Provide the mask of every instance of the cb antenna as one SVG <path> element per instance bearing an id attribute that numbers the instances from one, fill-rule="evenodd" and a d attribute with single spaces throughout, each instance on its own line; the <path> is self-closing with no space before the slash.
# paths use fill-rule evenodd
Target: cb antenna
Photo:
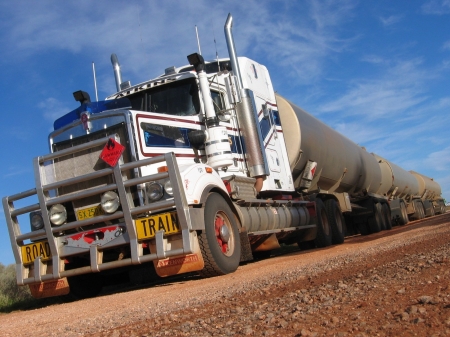
<path id="1" fill-rule="evenodd" d="M 95 65 L 93 61 L 92 63 L 93 77 L 94 81 L 94 85 L 96 98 L 96 102 L 98 102 L 98 98 L 97 83 L 96 78 Z"/>
<path id="2" fill-rule="evenodd" d="M 202 54 L 201 51 L 199 38 L 197 26 L 195 25 L 196 36 L 198 45 L 198 50 L 200 55 Z"/>

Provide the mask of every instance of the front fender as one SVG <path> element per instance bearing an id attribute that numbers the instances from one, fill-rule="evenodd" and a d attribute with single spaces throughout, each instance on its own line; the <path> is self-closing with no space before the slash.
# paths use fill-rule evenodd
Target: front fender
<path id="1" fill-rule="evenodd" d="M 181 174 L 182 180 L 184 187 L 188 204 L 191 205 L 202 204 L 202 196 L 204 195 L 205 189 L 209 191 L 213 188 L 220 189 L 224 194 L 228 195 L 228 192 L 221 178 L 217 172 L 209 166 L 204 164 L 196 164 L 180 172 Z"/>

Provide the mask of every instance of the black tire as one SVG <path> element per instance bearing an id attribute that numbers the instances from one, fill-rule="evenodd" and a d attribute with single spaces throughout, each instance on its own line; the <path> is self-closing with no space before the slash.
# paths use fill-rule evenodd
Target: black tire
<path id="1" fill-rule="evenodd" d="M 200 247 L 205 265 L 204 269 L 200 273 L 202 276 L 209 277 L 228 274 L 234 272 L 239 267 L 241 247 L 239 232 L 235 217 L 229 206 L 223 197 L 216 193 L 211 193 L 207 198 L 204 210 L 205 229 L 198 237 Z"/>
<path id="2" fill-rule="evenodd" d="M 433 204 L 431 202 L 430 213 L 430 217 L 431 217 L 435 216 L 435 212 Z"/>
<path id="3" fill-rule="evenodd" d="M 399 225 L 401 226 L 406 225 L 409 221 L 408 215 L 407 212 L 405 203 L 402 200 L 400 203 L 401 217 L 399 220 Z"/>
<path id="4" fill-rule="evenodd" d="M 344 242 L 345 232 L 345 223 L 344 218 L 340 209 L 335 199 L 329 199 L 325 201 L 325 207 L 332 234 L 332 244 L 341 244 Z"/>
<path id="5" fill-rule="evenodd" d="M 70 289 L 70 296 L 76 299 L 82 299 L 96 297 L 101 291 L 103 287 L 102 276 L 96 273 L 97 274 L 85 274 L 69 277 L 68 281 Z"/>
<path id="6" fill-rule="evenodd" d="M 421 217 L 422 215 L 421 219 L 424 219 L 426 216 L 425 208 L 424 207 L 423 202 L 419 202 L 421 211 Z"/>
<path id="7" fill-rule="evenodd" d="M 369 217 L 368 221 L 368 225 L 370 233 L 377 233 L 381 231 L 382 229 L 382 223 L 383 221 L 381 212 L 381 208 L 378 206 L 376 206 L 380 204 L 374 204 L 373 207 L 373 216 Z"/>
<path id="8" fill-rule="evenodd" d="M 391 211 L 389 205 L 386 203 L 385 202 L 382 206 L 382 213 L 384 218 L 385 226 L 386 230 L 391 230 L 392 228 L 392 220 Z"/>
<path id="9" fill-rule="evenodd" d="M 381 231 L 386 230 L 386 219 L 383 212 L 383 208 L 381 203 L 376 203 L 375 206 L 377 209 L 377 211 L 380 215 L 380 225 Z"/>
<path id="10" fill-rule="evenodd" d="M 316 216 L 317 234 L 315 240 L 314 240 L 316 247 L 321 248 L 329 246 L 332 244 L 332 234 L 331 227 L 328 221 L 327 213 L 323 201 L 320 199 L 316 199 Z"/>

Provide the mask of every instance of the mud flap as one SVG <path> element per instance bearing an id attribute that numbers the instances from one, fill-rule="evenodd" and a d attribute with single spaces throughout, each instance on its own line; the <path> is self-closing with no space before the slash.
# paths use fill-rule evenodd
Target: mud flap
<path id="1" fill-rule="evenodd" d="M 204 261 L 200 249 L 196 234 L 192 241 L 193 243 L 193 253 L 182 256 L 178 256 L 155 260 L 153 261 L 156 272 L 158 276 L 163 277 L 197 271 L 204 269 Z M 165 246 L 171 245 L 171 249 L 176 249 L 182 247 L 182 241 L 181 239 L 168 242 L 165 238 Z M 156 253 L 156 246 L 155 242 L 151 242 L 149 246 L 152 253 Z"/>
<path id="2" fill-rule="evenodd" d="M 67 278 L 62 278 L 60 279 L 38 283 L 29 285 L 30 291 L 33 297 L 38 299 L 43 298 L 57 296 L 67 295 L 70 291 L 70 290 Z"/>

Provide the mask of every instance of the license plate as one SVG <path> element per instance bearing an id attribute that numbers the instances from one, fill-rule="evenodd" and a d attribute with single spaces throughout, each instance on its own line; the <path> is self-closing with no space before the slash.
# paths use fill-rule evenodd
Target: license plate
<path id="1" fill-rule="evenodd" d="M 103 210 L 100 205 L 96 205 L 96 206 L 89 207 L 77 210 L 77 218 L 79 221 L 92 218 L 104 214 Z"/>
<path id="2" fill-rule="evenodd" d="M 177 233 L 181 232 L 176 214 L 177 213 L 165 213 L 161 214 L 155 215 L 152 216 L 135 220 L 135 224 L 137 232 L 138 239 L 149 239 L 155 237 L 156 231 L 161 230 L 165 231 L 165 235 L 177 234 Z"/>
<path id="3" fill-rule="evenodd" d="M 40 256 L 42 261 L 47 261 L 51 259 L 51 255 L 49 243 L 46 241 L 41 241 L 43 242 L 39 242 L 26 245 L 21 247 L 23 264 L 29 264 L 33 263 L 36 258 Z"/>

